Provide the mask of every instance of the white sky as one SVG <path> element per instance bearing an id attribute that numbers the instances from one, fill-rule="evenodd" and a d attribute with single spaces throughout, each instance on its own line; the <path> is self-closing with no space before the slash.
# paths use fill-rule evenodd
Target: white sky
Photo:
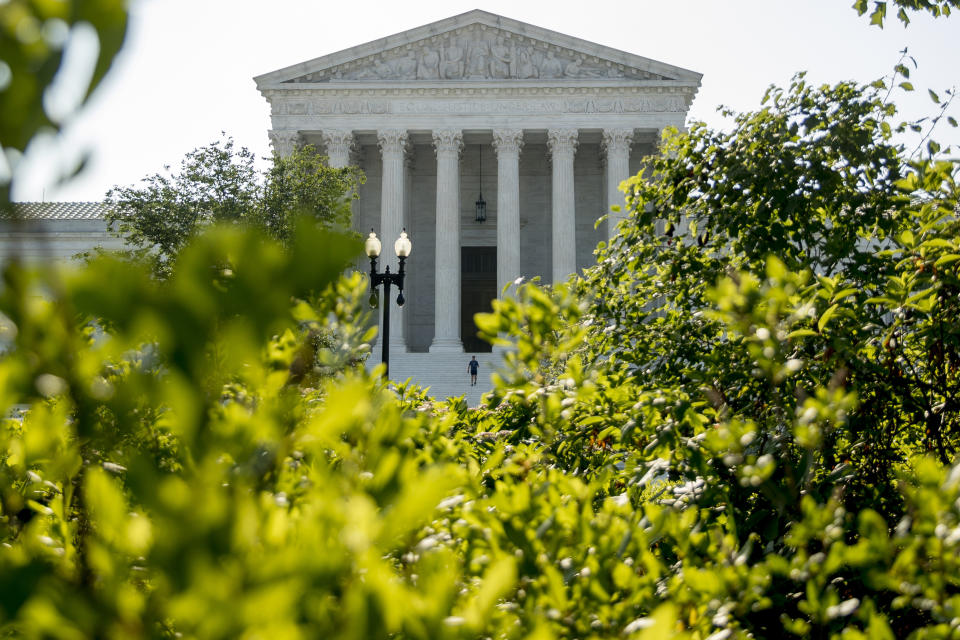
<path id="1" fill-rule="evenodd" d="M 269 108 L 252 81 L 254 76 L 477 8 L 703 73 L 705 78 L 689 116 L 722 127 L 716 108 L 720 103 L 742 110 L 755 108 L 769 83 L 786 85 L 794 72 L 805 69 L 816 83 L 853 79 L 866 82 L 889 73 L 904 46 L 920 65 L 910 77 L 917 90 L 911 100 L 900 103 L 911 118 L 935 112 L 926 90 L 960 86 L 960 16 L 936 20 L 918 14 L 906 30 L 892 17 L 881 31 L 851 9 L 852 0 L 658 0 L 554 2 L 544 0 L 416 1 L 387 3 L 288 0 L 140 0 L 135 4 L 127 45 L 87 109 L 58 141 L 35 145 L 26 158 L 28 172 L 13 195 L 16 200 L 100 200 L 111 186 L 132 184 L 168 164 L 177 165 L 184 154 L 227 133 L 259 155 L 268 156 Z M 65 171 L 84 148 L 93 153 L 85 171 L 64 186 L 55 187 L 57 170 Z M 945 144 L 960 146 L 960 133 L 942 122 L 934 136 Z M 949 112 L 960 121 L 960 99 Z"/>

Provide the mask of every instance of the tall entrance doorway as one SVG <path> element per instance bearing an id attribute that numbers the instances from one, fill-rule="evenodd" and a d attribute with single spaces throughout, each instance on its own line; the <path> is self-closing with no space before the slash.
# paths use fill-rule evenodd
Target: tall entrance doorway
<path id="1" fill-rule="evenodd" d="M 478 331 L 474 321 L 475 313 L 490 313 L 492 300 L 497 297 L 497 285 L 496 281 L 497 265 L 496 247 L 461 247 L 461 336 L 465 352 L 469 353 L 492 352 L 492 346 L 477 336 Z"/>

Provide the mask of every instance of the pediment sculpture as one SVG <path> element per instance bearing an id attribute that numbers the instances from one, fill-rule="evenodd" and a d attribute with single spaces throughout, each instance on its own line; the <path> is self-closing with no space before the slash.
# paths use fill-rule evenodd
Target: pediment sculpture
<path id="1" fill-rule="evenodd" d="M 606 60 L 587 54 L 497 29 L 461 29 L 454 32 L 444 34 L 294 78 L 288 83 L 316 83 L 348 81 L 423 81 L 574 79 L 604 78 L 619 79 L 667 79 L 659 75 Z"/>

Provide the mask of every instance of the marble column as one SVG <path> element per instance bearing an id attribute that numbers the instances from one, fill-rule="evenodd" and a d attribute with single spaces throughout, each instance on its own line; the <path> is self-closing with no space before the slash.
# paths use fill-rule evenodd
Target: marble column
<path id="1" fill-rule="evenodd" d="M 578 141 L 578 129 L 549 129 L 548 134 L 548 144 L 552 161 L 552 284 L 564 282 L 576 270 L 574 156 Z"/>
<path id="2" fill-rule="evenodd" d="M 296 130 L 270 130 L 268 134 L 274 153 L 279 156 L 284 157 L 291 155 L 293 151 L 302 141 L 300 132 Z"/>
<path id="3" fill-rule="evenodd" d="M 603 131 L 602 144 L 605 151 L 607 206 L 607 237 L 612 238 L 617 232 L 617 224 L 626 217 L 625 196 L 619 189 L 620 183 L 629 177 L 629 164 L 630 146 L 633 135 L 633 129 L 607 129 Z M 619 206 L 620 211 L 611 211 L 612 206 Z"/>
<path id="4" fill-rule="evenodd" d="M 523 144 L 522 129 L 499 129 L 493 131 L 493 144 L 497 154 L 498 163 L 497 204 L 497 277 L 498 295 L 503 295 L 504 287 L 520 276 L 520 215 L 519 182 L 519 155 Z"/>
<path id="5" fill-rule="evenodd" d="M 463 353 L 463 348 L 460 333 L 461 273 L 459 193 L 459 155 L 463 145 L 461 130 L 434 130 L 433 140 L 437 156 L 435 285 L 435 333 L 429 352 Z"/>
<path id="6" fill-rule="evenodd" d="M 333 168 L 343 168 L 350 165 L 350 154 L 354 144 L 354 138 L 352 132 L 348 130 L 323 130 L 322 137 L 326 150 L 329 166 Z"/>
<path id="7" fill-rule="evenodd" d="M 383 246 L 380 262 L 381 272 L 387 264 L 391 266 L 391 271 L 396 272 L 399 264 L 393 250 L 393 245 L 403 229 L 404 199 L 404 166 L 406 145 L 408 137 L 406 130 L 390 129 L 378 131 L 378 141 L 382 157 L 381 226 L 379 235 Z M 403 333 L 403 320 L 404 312 L 402 307 L 395 306 L 391 308 L 390 325 L 390 348 L 392 353 L 401 353 L 406 351 L 406 345 Z M 391 300 L 381 300 L 382 304 L 395 304 L 396 289 L 392 288 Z"/>

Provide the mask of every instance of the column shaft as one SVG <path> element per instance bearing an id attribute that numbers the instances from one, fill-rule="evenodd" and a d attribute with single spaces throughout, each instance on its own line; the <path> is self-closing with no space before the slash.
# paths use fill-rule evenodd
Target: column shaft
<path id="1" fill-rule="evenodd" d="M 519 154 L 523 143 L 522 130 L 505 130 L 493 130 L 493 143 L 497 153 L 498 162 L 497 221 L 497 275 L 498 295 L 502 295 L 505 286 L 515 280 L 521 275 L 520 266 L 520 210 L 519 187 Z"/>
<path id="2" fill-rule="evenodd" d="M 381 224 L 380 235 L 384 249 L 381 255 L 381 269 L 384 264 L 394 264 L 392 271 L 396 271 L 396 257 L 392 249 L 393 245 L 403 228 L 404 196 L 404 161 L 407 131 L 394 129 L 379 131 L 378 136 L 382 159 Z M 394 306 L 391 310 L 390 323 L 390 337 L 391 351 L 397 353 L 407 351 L 402 328 L 403 308 Z M 395 300 L 383 300 L 382 304 L 395 304 Z"/>
<path id="3" fill-rule="evenodd" d="M 460 330 L 461 275 L 459 195 L 459 156 L 462 145 L 462 133 L 458 130 L 439 130 L 432 133 L 437 155 L 436 218 L 435 287 L 435 333 L 429 352 L 463 352 Z"/>
<path id="4" fill-rule="evenodd" d="M 557 284 L 566 280 L 576 269 L 574 155 L 578 140 L 578 131 L 574 129 L 550 129 L 548 133 L 548 143 L 552 159 L 552 283 Z"/>
<path id="5" fill-rule="evenodd" d="M 613 129 L 603 131 L 603 144 L 606 155 L 607 207 L 607 236 L 611 238 L 617 233 L 617 224 L 626 217 L 625 202 L 625 196 L 619 189 L 620 183 L 629 177 L 629 164 L 630 144 L 632 140 L 633 129 Z M 615 206 L 620 206 L 620 211 L 614 211 L 610 209 Z"/>

